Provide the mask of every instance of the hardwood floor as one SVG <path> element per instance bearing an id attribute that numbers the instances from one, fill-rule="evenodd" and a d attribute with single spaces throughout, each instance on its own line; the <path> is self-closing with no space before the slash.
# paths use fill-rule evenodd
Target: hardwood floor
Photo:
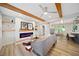
<path id="1" fill-rule="evenodd" d="M 70 39 L 71 40 L 67 40 L 65 37 L 59 36 L 61 37 L 58 37 L 56 45 L 53 47 L 51 49 L 48 53 L 48 56 L 79 56 L 79 44 L 78 44 L 74 42 Z"/>
<path id="2" fill-rule="evenodd" d="M 11 56 L 15 55 L 15 50 L 14 52 L 15 48 L 15 45 L 13 44 L 8 44 L 10 45 L 3 46 L 0 51 L 0 56 Z"/>
<path id="3" fill-rule="evenodd" d="M 34 54 L 32 52 L 26 51 L 25 47 L 21 44 L 16 45 L 14 44 L 8 44 L 10 45 L 3 46 L 0 51 L 0 56 L 33 56 Z"/>
<path id="4" fill-rule="evenodd" d="M 52 50 L 49 51 L 47 56 L 79 56 L 79 44 L 76 43 L 71 40 L 68 40 L 64 37 L 58 37 L 57 40 L 57 42 L 55 46 L 50 49 Z M 10 44 L 10 45 L 3 46 L 1 50 L 0 51 L 0 56 L 31 56 L 29 55 L 33 56 L 33 54 L 28 52 L 28 51 L 25 50 L 24 45 L 23 47 L 21 43 L 21 46 L 20 44 L 16 46 L 14 44 Z"/>

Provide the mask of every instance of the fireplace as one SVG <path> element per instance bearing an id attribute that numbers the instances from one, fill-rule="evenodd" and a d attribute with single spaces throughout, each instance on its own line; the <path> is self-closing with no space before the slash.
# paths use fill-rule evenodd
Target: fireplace
<path id="1" fill-rule="evenodd" d="M 20 38 L 30 37 L 32 34 L 33 36 L 33 32 L 29 32 L 27 33 L 20 33 Z"/>

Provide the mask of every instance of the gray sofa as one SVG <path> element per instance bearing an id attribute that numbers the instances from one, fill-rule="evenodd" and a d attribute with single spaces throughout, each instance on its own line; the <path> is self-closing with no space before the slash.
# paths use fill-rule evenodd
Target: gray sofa
<path id="1" fill-rule="evenodd" d="M 44 39 L 39 39 L 33 42 L 32 43 L 33 52 L 38 55 L 40 56 L 44 56 L 47 55 L 48 52 L 53 45 L 53 43 L 54 45 L 57 40 L 56 39 L 56 35 L 54 34 L 52 35 L 51 35 L 48 37 Z"/>

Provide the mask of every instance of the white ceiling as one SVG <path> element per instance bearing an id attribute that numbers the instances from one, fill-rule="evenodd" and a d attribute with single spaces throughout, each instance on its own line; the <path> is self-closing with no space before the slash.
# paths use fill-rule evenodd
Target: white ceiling
<path id="1" fill-rule="evenodd" d="M 68 18 L 77 16 L 78 14 L 79 16 L 79 3 L 62 3 L 62 10 L 64 18 Z"/>
<path id="2" fill-rule="evenodd" d="M 29 19 L 31 17 L 26 16 L 14 11 L 8 9 L 3 7 L 0 7 L 0 11 L 1 13 L 9 16 L 16 17 L 25 18 L 23 19 L 28 18 Z"/>
<path id="3" fill-rule="evenodd" d="M 60 18 L 59 17 L 58 13 L 49 13 L 46 15 L 44 15 L 44 11 L 42 10 L 43 9 L 38 6 L 41 5 L 44 7 L 47 7 L 48 9 L 48 11 L 52 11 L 55 12 L 56 11 L 57 12 L 56 8 L 54 3 L 18 3 L 20 4 L 15 3 L 11 3 L 11 5 L 13 5 L 17 7 L 30 13 L 39 17 L 43 18 L 44 20 L 52 22 L 50 21 L 56 18 Z"/>
<path id="4" fill-rule="evenodd" d="M 40 17 L 46 20 L 47 22 L 56 23 L 57 22 L 57 23 L 62 21 L 60 21 L 61 19 L 59 17 L 58 13 L 51 13 L 52 14 L 48 13 L 47 15 L 42 15 L 42 14 L 44 14 L 43 10 L 39 7 L 39 5 L 42 5 L 43 7 L 48 7 L 48 11 L 56 11 L 57 12 L 56 8 L 54 3 L 10 3 L 11 5 L 15 6 L 23 10 L 24 10 L 34 15 L 38 16 L 38 17 Z M 65 20 L 65 22 L 68 22 L 68 21 L 70 22 L 71 21 L 72 22 L 73 18 L 74 18 L 79 15 L 79 3 L 62 3 L 61 5 L 62 5 L 63 20 Z M 21 16 L 21 17 L 26 17 L 23 15 L 16 12 L 14 12 L 9 10 L 7 11 L 5 8 L 4 10 L 2 9 L 3 12 L 10 15 L 11 14 L 11 15 L 19 16 L 20 17 Z M 5 12 L 4 11 L 5 11 Z M 11 12 L 11 13 L 10 12 Z M 12 12 L 13 12 L 13 13 Z M 16 14 L 16 15 L 15 14 Z M 42 16 L 41 15 L 42 15 Z"/>

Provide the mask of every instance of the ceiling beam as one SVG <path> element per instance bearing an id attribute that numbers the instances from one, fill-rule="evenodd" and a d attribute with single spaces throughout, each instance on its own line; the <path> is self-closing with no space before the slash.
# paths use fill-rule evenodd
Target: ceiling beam
<path id="1" fill-rule="evenodd" d="M 37 20 L 44 22 L 45 22 L 45 20 L 39 17 L 32 14 L 28 12 L 18 8 L 7 3 L 0 3 L 0 6 L 7 8 L 14 11 L 25 15 L 36 19 Z"/>
<path id="2" fill-rule="evenodd" d="M 60 18 L 62 18 L 63 17 L 62 12 L 62 10 L 61 3 L 55 3 L 56 8 L 58 12 Z"/>

